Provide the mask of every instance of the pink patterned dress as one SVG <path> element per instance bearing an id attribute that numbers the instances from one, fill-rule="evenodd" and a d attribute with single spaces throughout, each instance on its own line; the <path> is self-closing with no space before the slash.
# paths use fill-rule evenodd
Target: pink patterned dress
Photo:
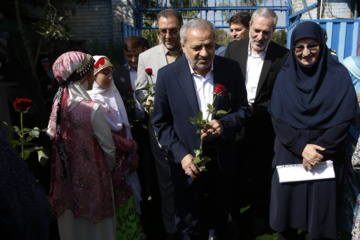
<path id="1" fill-rule="evenodd" d="M 57 218 L 68 209 L 72 211 L 75 218 L 82 218 L 94 224 L 98 223 L 107 217 L 113 217 L 114 213 L 114 208 L 112 202 L 112 190 L 108 167 L 104 155 L 96 138 L 95 138 L 91 123 L 91 116 L 92 108 L 95 102 L 84 99 L 72 110 L 68 112 L 62 108 L 61 119 L 62 134 L 64 149 L 68 157 L 66 161 L 66 175 L 64 172 L 58 152 L 55 128 L 56 122 L 55 114 L 56 108 L 53 109 L 50 119 L 50 125 L 55 137 L 52 142 L 51 186 L 49 195 L 50 201 L 53 208 L 53 214 Z M 68 92 L 64 90 L 64 96 L 62 100 L 66 102 Z"/>

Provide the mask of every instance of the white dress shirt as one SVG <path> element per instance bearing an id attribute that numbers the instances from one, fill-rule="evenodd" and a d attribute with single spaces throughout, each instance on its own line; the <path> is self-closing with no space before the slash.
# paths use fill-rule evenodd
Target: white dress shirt
<path id="1" fill-rule="evenodd" d="M 264 51 L 260 53 L 255 55 L 251 50 L 250 47 L 250 42 L 249 40 L 248 51 L 248 55 L 246 67 L 246 73 L 245 86 L 246 84 L 248 102 L 250 103 L 254 103 L 259 80 L 265 57 L 267 49 L 267 46 Z"/>
<path id="2" fill-rule="evenodd" d="M 211 68 L 209 72 L 207 73 L 205 77 L 196 74 L 189 63 L 189 65 L 194 84 L 196 94 L 199 106 L 199 109 L 202 111 L 203 115 L 203 119 L 204 121 L 207 117 L 208 113 L 208 109 L 207 105 L 212 104 L 214 95 L 213 94 L 214 90 L 213 69 L 213 63 L 211 64 Z M 211 119 L 211 115 L 210 117 L 209 121 Z"/>

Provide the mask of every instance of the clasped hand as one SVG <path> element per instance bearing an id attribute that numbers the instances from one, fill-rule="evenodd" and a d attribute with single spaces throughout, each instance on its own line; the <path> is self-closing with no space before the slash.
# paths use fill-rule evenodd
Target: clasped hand
<path id="1" fill-rule="evenodd" d="M 327 150 L 326 149 L 318 145 L 312 144 L 307 144 L 304 149 L 302 153 L 303 161 L 303 166 L 306 171 L 312 171 L 313 168 L 322 161 L 323 157 L 324 156 L 316 151 L 318 150 L 323 151 Z"/>
<path id="2" fill-rule="evenodd" d="M 207 140 L 209 140 L 213 139 L 222 135 L 223 131 L 223 126 L 220 121 L 219 121 L 215 119 L 211 120 L 209 124 L 205 125 L 205 126 L 201 131 L 201 137 Z"/>
<path id="3" fill-rule="evenodd" d="M 219 120 L 213 119 L 210 123 L 205 126 L 201 131 L 201 137 L 204 139 L 210 140 L 220 136 L 223 134 L 223 126 Z M 181 163 L 182 167 L 185 172 L 185 174 L 191 177 L 192 178 L 196 178 L 197 176 L 196 175 L 200 174 L 200 172 L 197 167 L 194 163 L 194 159 L 195 159 L 193 155 L 189 153 L 182 159 Z"/>

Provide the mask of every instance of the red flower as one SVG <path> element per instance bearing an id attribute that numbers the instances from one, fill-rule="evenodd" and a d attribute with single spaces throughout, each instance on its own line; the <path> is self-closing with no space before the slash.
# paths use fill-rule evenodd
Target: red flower
<path id="1" fill-rule="evenodd" d="M 152 74 L 152 68 L 149 68 L 145 69 L 145 71 L 150 77 Z"/>
<path id="2" fill-rule="evenodd" d="M 134 91 L 132 87 L 128 87 L 128 92 L 131 93 Z"/>
<path id="3" fill-rule="evenodd" d="M 224 93 L 225 91 L 226 93 L 226 90 L 224 86 L 220 84 L 216 84 L 216 86 L 214 92 L 215 94 L 220 95 Z"/>
<path id="4" fill-rule="evenodd" d="M 28 99 L 24 98 L 26 99 L 16 98 L 16 100 L 14 102 L 14 108 L 18 111 L 23 112 L 27 111 L 30 106 L 32 102 L 32 100 Z"/>

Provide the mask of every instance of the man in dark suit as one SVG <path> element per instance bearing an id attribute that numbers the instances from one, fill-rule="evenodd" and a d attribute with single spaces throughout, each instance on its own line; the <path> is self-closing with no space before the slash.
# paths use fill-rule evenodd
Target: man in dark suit
<path id="1" fill-rule="evenodd" d="M 266 8 L 260 8 L 255 11 L 251 17 L 249 39 L 242 40 L 231 42 L 228 47 L 225 56 L 235 60 L 240 64 L 241 72 L 246 84 L 248 102 L 251 108 L 251 117 L 244 128 L 237 133 L 238 154 L 242 164 L 242 170 L 237 175 L 243 178 L 237 182 L 244 180 L 244 175 L 248 177 L 251 181 L 251 192 L 253 193 L 251 204 L 253 228 L 252 230 L 254 234 L 258 234 L 264 230 L 268 220 L 270 193 L 271 171 L 271 164 L 273 153 L 274 134 L 269 113 L 267 111 L 276 77 L 282 66 L 285 62 L 289 54 L 287 49 L 271 41 L 272 36 L 276 28 L 277 16 L 273 10 Z M 239 199 L 235 197 L 234 202 L 233 218 L 238 218 L 237 213 L 239 213 Z M 240 187 L 246 187 L 246 183 Z"/>
<path id="2" fill-rule="evenodd" d="M 127 63 L 114 71 L 113 76 L 114 83 L 124 100 L 124 103 L 126 107 L 133 137 L 138 144 L 139 163 L 138 174 L 142 190 L 142 209 L 141 222 L 145 233 L 151 236 L 152 229 L 148 229 L 149 222 L 148 215 L 157 211 L 160 206 L 157 200 L 160 198 L 157 187 L 155 165 L 153 156 L 151 152 L 150 145 L 149 134 L 147 129 L 148 121 L 148 115 L 144 110 L 142 105 L 137 100 L 134 93 L 136 84 L 138 63 L 139 54 L 143 52 L 147 49 L 144 39 L 135 36 L 131 36 L 126 38 L 123 44 L 123 49 Z"/>
<path id="3" fill-rule="evenodd" d="M 231 189 L 236 158 L 235 149 L 235 133 L 245 122 L 249 115 L 249 106 L 246 99 L 246 91 L 241 74 L 236 74 L 241 70 L 235 61 L 215 55 L 215 29 L 211 23 L 202 19 L 192 19 L 184 24 L 180 31 L 182 49 L 186 57 L 162 68 L 158 72 L 156 88 L 154 111 L 152 117 L 152 122 L 160 143 L 169 156 L 169 163 L 174 184 L 175 213 L 179 239 L 195 240 L 204 238 L 210 235 L 210 239 L 224 239 L 229 215 Z M 190 122 L 189 117 L 196 117 L 200 110 L 204 113 L 202 119 L 205 120 L 207 115 L 206 111 L 211 104 L 217 110 L 231 111 L 221 118 L 214 116 L 210 122 L 202 128 L 201 133 L 197 133 L 197 127 Z M 211 161 L 206 164 L 207 172 L 200 172 L 198 166 L 194 163 L 195 155 L 194 150 L 200 148 L 200 135 L 204 138 L 203 155 L 210 157 Z M 221 84 L 228 90 L 221 96 L 217 96 L 213 104 L 214 88 L 215 84 Z M 206 194 L 211 204 L 206 209 L 203 201 Z M 213 219 L 207 225 L 203 214 L 204 212 L 207 216 L 206 220 Z M 205 227 L 209 232 L 203 233 Z"/>

